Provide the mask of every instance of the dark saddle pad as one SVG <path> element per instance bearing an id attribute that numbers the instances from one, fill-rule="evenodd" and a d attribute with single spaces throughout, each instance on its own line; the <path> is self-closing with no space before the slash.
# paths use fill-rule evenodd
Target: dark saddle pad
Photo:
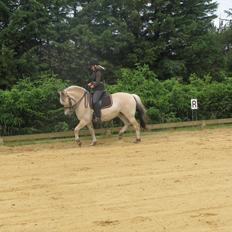
<path id="1" fill-rule="evenodd" d="M 104 93 L 99 102 L 101 104 L 99 104 L 101 109 L 103 109 L 111 107 L 113 103 L 111 94 L 105 93 Z M 90 104 L 91 108 L 93 108 L 93 104 L 92 97 L 91 95 Z"/>

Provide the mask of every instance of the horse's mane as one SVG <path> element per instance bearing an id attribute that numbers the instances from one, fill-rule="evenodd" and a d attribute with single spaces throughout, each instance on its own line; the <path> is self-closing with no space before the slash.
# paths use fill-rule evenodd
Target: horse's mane
<path id="1" fill-rule="evenodd" d="M 87 90 L 82 87 L 73 85 L 71 86 L 70 86 L 64 89 L 65 92 L 74 91 L 83 90 L 81 91 L 85 91 Z"/>

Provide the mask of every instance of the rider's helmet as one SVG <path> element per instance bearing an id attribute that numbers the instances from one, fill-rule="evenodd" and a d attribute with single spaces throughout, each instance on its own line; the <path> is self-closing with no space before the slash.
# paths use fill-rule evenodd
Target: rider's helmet
<path id="1" fill-rule="evenodd" d="M 99 61 L 95 58 L 93 58 L 89 63 L 90 68 L 93 66 L 95 66 L 97 70 L 105 70 L 105 68 L 99 64 Z"/>
<path id="2" fill-rule="evenodd" d="M 89 65 L 91 66 L 95 65 L 99 65 L 99 63 L 97 59 L 95 58 L 94 58 L 90 60 Z"/>

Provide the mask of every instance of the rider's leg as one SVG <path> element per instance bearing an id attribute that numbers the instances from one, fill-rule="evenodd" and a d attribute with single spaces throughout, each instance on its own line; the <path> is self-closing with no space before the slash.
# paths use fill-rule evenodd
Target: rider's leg
<path id="1" fill-rule="evenodd" d="M 95 115 L 95 117 L 99 119 L 100 121 L 101 116 L 100 101 L 101 98 L 104 92 L 102 91 L 95 91 L 93 95 L 93 107 Z"/>

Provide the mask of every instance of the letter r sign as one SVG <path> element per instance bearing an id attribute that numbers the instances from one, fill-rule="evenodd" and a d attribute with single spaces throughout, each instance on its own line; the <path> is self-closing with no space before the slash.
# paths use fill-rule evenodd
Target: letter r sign
<path id="1" fill-rule="evenodd" d="M 191 109 L 193 110 L 197 110 L 198 108 L 198 106 L 197 99 L 191 99 Z"/>

